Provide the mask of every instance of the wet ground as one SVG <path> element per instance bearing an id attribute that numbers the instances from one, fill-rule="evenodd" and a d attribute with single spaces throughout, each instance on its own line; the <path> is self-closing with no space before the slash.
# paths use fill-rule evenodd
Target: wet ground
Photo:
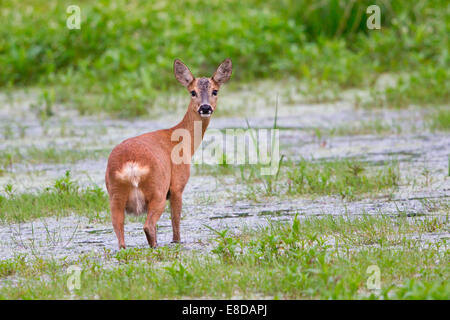
<path id="1" fill-rule="evenodd" d="M 344 201 L 338 197 L 314 197 L 282 198 L 272 197 L 256 203 L 235 196 L 241 188 L 232 177 L 194 173 L 185 189 L 181 224 L 182 244 L 183 249 L 209 249 L 214 235 L 208 227 L 216 229 L 228 228 L 235 233 L 247 226 L 251 228 L 275 220 L 290 220 L 296 213 L 300 216 L 321 215 L 337 215 L 386 214 L 394 217 L 403 214 L 409 216 L 435 215 L 442 218 L 446 216 L 450 203 L 450 184 L 449 169 L 450 137 L 448 133 L 430 131 L 426 125 L 427 109 L 414 108 L 403 110 L 376 110 L 356 109 L 347 101 L 333 104 L 311 105 L 302 104 L 286 105 L 280 103 L 277 122 L 280 132 L 280 152 L 290 160 L 348 158 L 357 159 L 379 165 L 392 161 L 398 161 L 401 175 L 401 186 L 391 195 L 372 195 L 357 201 Z M 60 111 L 48 120 L 39 119 L 28 107 L 34 98 L 26 95 L 15 99 L 12 103 L 3 97 L 0 113 L 0 137 L 3 132 L 0 151 L 15 147 L 25 152 L 30 147 L 45 148 L 52 147 L 65 150 L 100 151 L 98 156 L 69 163 L 52 163 L 28 161 L 12 164 L 0 177 L 0 193 L 8 182 L 13 184 L 15 192 L 31 192 L 45 188 L 68 170 L 82 186 L 96 184 L 104 188 L 104 175 L 107 155 L 114 145 L 127 138 L 146 132 L 175 125 L 184 113 L 178 109 L 175 115 L 162 115 L 158 118 L 135 120 L 106 120 L 100 117 L 80 117 L 72 112 Z M 82 253 L 101 252 L 106 249 L 116 250 L 117 242 L 110 223 L 94 223 L 84 216 L 73 215 L 61 218 L 50 217 L 24 223 L 0 224 L 0 259 L 10 258 L 21 253 L 41 256 L 74 257 Z M 272 102 L 258 108 L 253 107 L 240 117 L 213 117 L 210 129 L 247 128 L 246 117 L 253 128 L 272 128 L 274 109 Z M 378 133 L 329 135 L 325 132 L 332 128 L 345 128 L 360 123 L 365 124 L 378 120 L 395 129 Z M 134 220 L 127 222 L 125 239 L 128 247 L 147 247 L 141 221 Z M 158 224 L 158 243 L 163 246 L 170 245 L 172 233 L 169 215 L 167 210 Z M 433 241 L 450 237 L 450 229 L 429 237 Z M 226 100 L 218 106 L 225 108 L 226 103 L 233 100 Z"/>

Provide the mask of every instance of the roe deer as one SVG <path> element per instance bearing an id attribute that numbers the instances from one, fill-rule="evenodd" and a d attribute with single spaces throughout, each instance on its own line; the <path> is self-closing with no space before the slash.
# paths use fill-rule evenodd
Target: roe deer
<path id="1" fill-rule="evenodd" d="M 157 244 L 156 224 L 164 210 L 167 198 L 170 200 L 173 235 L 173 242 L 180 242 L 180 219 L 182 204 L 182 194 L 190 175 L 190 160 L 199 144 L 210 121 L 210 117 L 216 107 L 218 90 L 222 84 L 229 80 L 232 72 L 232 63 L 230 59 L 223 60 L 211 78 L 195 78 L 187 67 L 178 58 L 174 62 L 174 73 L 177 80 L 188 89 L 191 99 L 186 113 L 183 119 L 174 127 L 151 132 L 125 140 L 114 148 L 109 157 L 105 177 L 106 186 L 108 191 L 113 228 L 118 239 L 119 249 L 125 248 L 124 231 L 124 225 L 125 213 L 142 214 L 147 213 L 147 217 L 143 228 L 149 245 L 154 248 Z M 183 157 L 187 156 L 189 160 L 181 163 L 172 160 L 172 155 L 175 146 L 186 138 L 178 136 L 174 138 L 177 129 L 186 130 L 190 136 L 186 140 L 189 144 Z M 201 126 L 201 135 L 200 139 L 194 139 L 194 122 Z"/>

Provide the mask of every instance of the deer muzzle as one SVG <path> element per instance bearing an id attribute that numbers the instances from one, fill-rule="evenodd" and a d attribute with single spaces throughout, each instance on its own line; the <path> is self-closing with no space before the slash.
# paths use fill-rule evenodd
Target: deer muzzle
<path id="1" fill-rule="evenodd" d="M 210 117 L 213 112 L 213 110 L 211 106 L 207 104 L 204 104 L 199 107 L 198 112 L 199 113 L 201 117 Z"/>

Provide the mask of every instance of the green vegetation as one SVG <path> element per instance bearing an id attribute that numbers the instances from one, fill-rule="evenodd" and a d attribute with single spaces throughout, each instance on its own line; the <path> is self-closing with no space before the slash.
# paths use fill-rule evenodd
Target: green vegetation
<path id="1" fill-rule="evenodd" d="M 155 97 L 172 88 L 181 89 L 173 78 L 172 65 L 174 58 L 180 58 L 190 65 L 195 74 L 211 74 L 218 63 L 226 57 L 231 57 L 235 66 L 234 83 L 264 78 L 280 79 L 292 76 L 303 80 L 306 85 L 302 90 L 305 95 L 313 95 L 318 102 L 324 90 L 372 85 L 381 73 L 402 73 L 401 78 L 396 86 L 381 92 L 378 104 L 400 107 L 411 103 L 428 104 L 446 104 L 449 99 L 448 20 L 449 8 L 446 0 L 435 0 L 414 2 L 403 0 L 393 2 L 381 0 L 372 1 L 302 0 L 236 1 L 203 0 L 176 2 L 172 1 L 152 2 L 103 0 L 94 2 L 84 1 L 79 2 L 82 18 L 80 30 L 69 30 L 66 26 L 66 8 L 73 2 L 51 0 L 44 5 L 38 0 L 5 0 L 1 5 L 2 26 L 0 33 L 0 63 L 4 68 L 0 76 L 0 87 L 11 88 L 18 86 L 43 86 L 41 113 L 51 117 L 53 102 L 71 103 L 82 113 L 106 112 L 118 116 L 134 117 L 146 114 L 154 105 Z M 381 9 L 382 30 L 367 30 L 367 6 L 377 4 Z"/>
<path id="2" fill-rule="evenodd" d="M 82 148 L 68 149 L 64 149 L 54 146 L 48 146 L 44 148 L 32 146 L 22 150 L 17 147 L 4 149 L 0 151 L 0 160 L 1 158 L 0 167 L 4 169 L 11 166 L 16 163 L 28 163 L 32 164 L 45 163 L 72 163 L 86 159 L 97 159 L 103 157 L 107 157 L 111 149 L 97 149 L 87 150 Z"/>
<path id="3" fill-rule="evenodd" d="M 397 85 L 391 88 L 389 87 L 385 90 L 386 102 L 387 106 L 402 107 L 412 104 L 425 105 L 448 104 L 450 100 L 450 91 L 449 87 L 450 79 L 450 71 L 432 66 L 427 66 L 419 68 L 418 72 L 414 73 L 408 78 L 402 77 L 397 81 Z M 447 69 L 450 65 L 447 60 Z"/>
<path id="4" fill-rule="evenodd" d="M 42 191 L 35 193 L 14 193 L 14 185 L 8 184 L 3 188 L 7 196 L 0 196 L 0 221 L 5 222 L 20 222 L 27 221 L 41 217 L 56 216 L 66 216 L 72 214 L 81 214 L 92 219 L 103 220 L 101 213 L 106 211 L 109 207 L 108 198 L 103 189 L 98 186 L 81 189 L 77 183 L 71 179 L 70 173 L 68 170 L 64 176 L 56 180 L 52 186 Z"/>
<path id="5" fill-rule="evenodd" d="M 450 276 L 448 266 L 448 246 L 444 239 L 433 242 L 419 239 L 428 234 L 438 233 L 448 227 L 448 217 L 396 218 L 366 215 L 358 217 L 295 218 L 292 223 L 277 223 L 236 236 L 226 231 L 215 231 L 218 235 L 211 255 L 181 251 L 179 246 L 153 249 L 127 249 L 114 254 L 107 250 L 101 254 L 105 259 L 103 263 L 94 255 L 84 255 L 74 261 L 36 258 L 27 260 L 22 256 L 0 262 L 0 278 L 3 284 L 0 290 L 0 298 L 5 299 L 51 299 L 78 298 L 123 299 L 210 298 L 262 298 L 293 299 L 297 298 L 346 299 L 364 298 L 371 299 L 450 299 L 450 287 L 448 281 L 442 281 Z M 71 273 L 66 271 L 72 264 L 81 268 L 80 288 L 69 291 L 67 281 Z M 376 266 L 380 272 L 380 289 L 371 289 L 368 284 L 372 275 L 369 266 Z M 419 245 L 422 249 L 416 250 Z"/>
<path id="6" fill-rule="evenodd" d="M 277 175 L 261 175 L 261 168 L 266 167 L 261 164 L 251 165 L 237 165 L 223 164 L 218 166 L 204 165 L 199 166 L 195 169 L 204 174 L 227 175 L 236 177 L 236 183 L 245 187 L 245 193 L 240 195 L 249 200 L 260 201 L 262 197 L 268 197 L 275 196 L 279 198 L 285 196 L 321 196 L 325 195 L 332 196 L 339 196 L 347 200 L 356 200 L 367 194 L 377 194 L 384 191 L 391 191 L 398 187 L 400 178 L 398 164 L 394 162 L 378 166 L 356 160 L 340 159 L 332 161 L 310 161 L 304 160 L 297 162 L 285 161 L 281 158 Z"/>
<path id="7" fill-rule="evenodd" d="M 398 124 L 390 124 L 386 122 L 379 119 L 368 121 L 362 121 L 358 123 L 344 125 L 330 129 L 325 132 L 328 135 L 332 136 L 353 135 L 359 135 L 372 134 L 376 135 L 391 134 L 398 134 L 402 132 L 402 127 Z"/>
<path id="8" fill-rule="evenodd" d="M 431 115 L 431 121 L 430 125 L 431 129 L 441 131 L 450 131 L 450 110 L 448 109 L 441 109 Z"/>
<path id="9" fill-rule="evenodd" d="M 355 161 L 341 160 L 343 161 L 325 162 L 312 163 L 314 162 L 301 161 L 297 164 L 288 172 L 289 186 L 288 193 L 293 194 L 335 195 L 339 195 L 343 198 L 353 199 L 357 195 L 374 192 L 379 192 L 385 189 L 392 188 L 398 186 L 399 178 L 398 168 L 395 164 L 384 166 L 378 169 L 369 168 L 365 163 Z"/>

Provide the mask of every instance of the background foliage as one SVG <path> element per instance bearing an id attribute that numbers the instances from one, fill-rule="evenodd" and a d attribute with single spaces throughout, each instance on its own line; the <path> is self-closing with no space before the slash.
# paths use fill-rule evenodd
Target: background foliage
<path id="1" fill-rule="evenodd" d="M 146 1 L 78 1 L 82 15 L 81 30 L 66 29 L 67 8 L 73 1 L 4 0 L 0 2 L 0 86 L 8 88 L 20 86 L 52 86 L 56 100 L 69 102 L 83 112 L 105 111 L 122 116 L 138 116 L 146 113 L 157 93 L 178 84 L 173 80 L 172 65 L 174 58 L 180 58 L 188 64 L 196 74 L 210 74 L 225 57 L 232 57 L 235 68 L 234 81 L 245 82 L 263 78 L 279 79 L 291 76 L 325 86 L 331 84 L 340 88 L 372 85 L 380 73 L 411 73 L 413 77 L 391 95 L 395 103 L 399 102 L 398 91 L 403 96 L 414 93 L 418 96 L 402 103 L 429 101 L 429 96 L 438 103 L 448 101 L 449 69 L 448 42 L 450 9 L 446 0 L 413 1 L 402 0 L 392 1 L 285 0 L 245 1 L 232 0 Z M 381 7 L 382 30 L 368 30 L 366 8 L 373 3 Z M 440 88 L 431 94 L 418 92 L 417 89 L 427 85 Z"/>

